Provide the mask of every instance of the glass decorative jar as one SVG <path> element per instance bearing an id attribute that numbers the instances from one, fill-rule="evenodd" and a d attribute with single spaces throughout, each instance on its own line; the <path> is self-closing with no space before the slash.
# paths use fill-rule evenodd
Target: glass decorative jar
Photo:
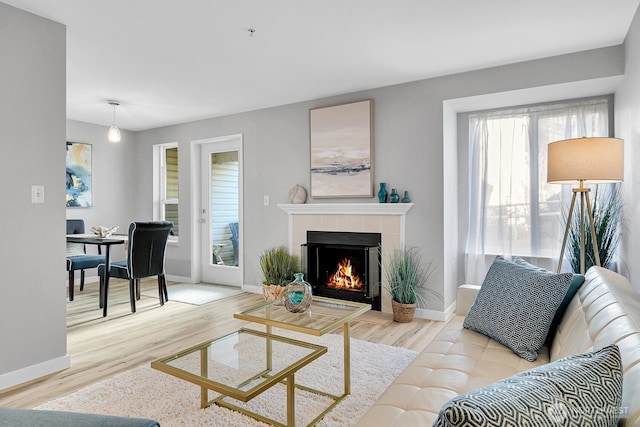
<path id="1" fill-rule="evenodd" d="M 281 301 L 287 310 L 293 313 L 303 313 L 308 309 L 312 301 L 312 288 L 310 284 L 304 280 L 304 276 L 303 273 L 295 273 L 294 276 L 295 277 L 294 281 L 288 284 Z"/>
<path id="2" fill-rule="evenodd" d="M 404 197 L 402 199 L 402 203 L 410 203 L 411 201 L 410 196 L 409 198 L 409 193 L 406 189 L 404 192 Z"/>
<path id="3" fill-rule="evenodd" d="M 391 203 L 398 203 L 400 199 L 400 197 L 396 189 L 392 189 L 391 195 L 389 197 Z"/>

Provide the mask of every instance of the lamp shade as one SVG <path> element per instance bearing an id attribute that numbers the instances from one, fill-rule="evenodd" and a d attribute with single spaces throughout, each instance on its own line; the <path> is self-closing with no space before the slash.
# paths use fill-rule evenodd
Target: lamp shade
<path id="1" fill-rule="evenodd" d="M 109 128 L 108 133 L 108 140 L 113 143 L 117 143 L 121 141 L 121 134 L 119 129 L 114 125 L 113 125 Z"/>
<path id="2" fill-rule="evenodd" d="M 624 144 L 622 139 L 616 138 L 594 137 L 585 137 L 558 141 L 548 144 L 548 158 L 547 179 L 548 183 L 565 184 L 574 184 L 582 181 L 586 184 L 611 183 L 623 181 L 624 172 Z"/>

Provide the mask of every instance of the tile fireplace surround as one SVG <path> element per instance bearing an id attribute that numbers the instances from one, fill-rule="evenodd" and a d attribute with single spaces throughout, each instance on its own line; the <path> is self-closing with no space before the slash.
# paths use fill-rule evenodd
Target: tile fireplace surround
<path id="1" fill-rule="evenodd" d="M 300 255 L 300 246 L 306 242 L 307 231 L 328 231 L 380 233 L 382 242 L 382 278 L 383 282 L 381 312 L 390 314 L 392 312 L 390 295 L 384 290 L 385 282 L 384 264 L 386 263 L 387 255 L 395 249 L 403 248 L 405 244 L 405 220 L 406 214 L 413 205 L 412 203 L 384 203 L 358 203 L 324 204 L 278 204 L 278 206 L 288 214 L 288 245 L 291 253 Z"/>

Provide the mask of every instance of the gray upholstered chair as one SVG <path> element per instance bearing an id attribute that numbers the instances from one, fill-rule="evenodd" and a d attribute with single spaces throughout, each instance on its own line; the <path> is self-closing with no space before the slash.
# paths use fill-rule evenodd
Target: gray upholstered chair
<path id="1" fill-rule="evenodd" d="M 229 224 L 231 235 L 230 240 L 232 244 L 233 252 L 233 265 L 238 267 L 239 248 L 238 250 L 239 230 L 237 221 Z"/>
<path id="2" fill-rule="evenodd" d="M 105 264 L 105 258 L 102 254 L 96 255 L 90 255 L 86 254 L 86 249 L 84 244 L 76 243 L 67 243 L 67 266 L 69 286 L 69 300 L 74 301 L 74 291 L 75 271 L 80 270 L 80 290 L 84 290 L 85 273 L 85 269 L 94 268 L 101 264 Z M 66 219 L 66 234 L 85 234 L 85 224 L 83 219 Z M 100 248 L 98 245 L 98 250 L 100 253 Z"/>
<path id="3" fill-rule="evenodd" d="M 111 262 L 110 277 L 129 280 L 131 311 L 136 312 L 136 300 L 140 298 L 140 279 L 146 277 L 157 276 L 160 305 L 164 305 L 164 302 L 168 300 L 164 266 L 166 245 L 173 223 L 165 221 L 156 221 L 152 222 L 131 222 L 128 233 L 127 261 Z M 106 293 L 103 288 L 105 269 L 105 265 L 101 264 L 98 268 L 100 279 L 101 294 L 103 298 L 103 304 L 107 304 L 108 289 Z"/>

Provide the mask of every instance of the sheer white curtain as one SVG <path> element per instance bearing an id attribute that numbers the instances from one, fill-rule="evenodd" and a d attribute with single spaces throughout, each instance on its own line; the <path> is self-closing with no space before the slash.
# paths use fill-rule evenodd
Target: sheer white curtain
<path id="1" fill-rule="evenodd" d="M 608 136 L 608 99 L 589 100 L 475 113 L 469 116 L 469 212 L 466 251 L 466 283 L 481 283 L 495 255 L 519 256 L 551 269 L 559 255 L 564 225 L 562 212 L 563 206 L 571 196 L 571 187 L 546 183 L 547 147 L 550 142 L 586 136 Z"/>

